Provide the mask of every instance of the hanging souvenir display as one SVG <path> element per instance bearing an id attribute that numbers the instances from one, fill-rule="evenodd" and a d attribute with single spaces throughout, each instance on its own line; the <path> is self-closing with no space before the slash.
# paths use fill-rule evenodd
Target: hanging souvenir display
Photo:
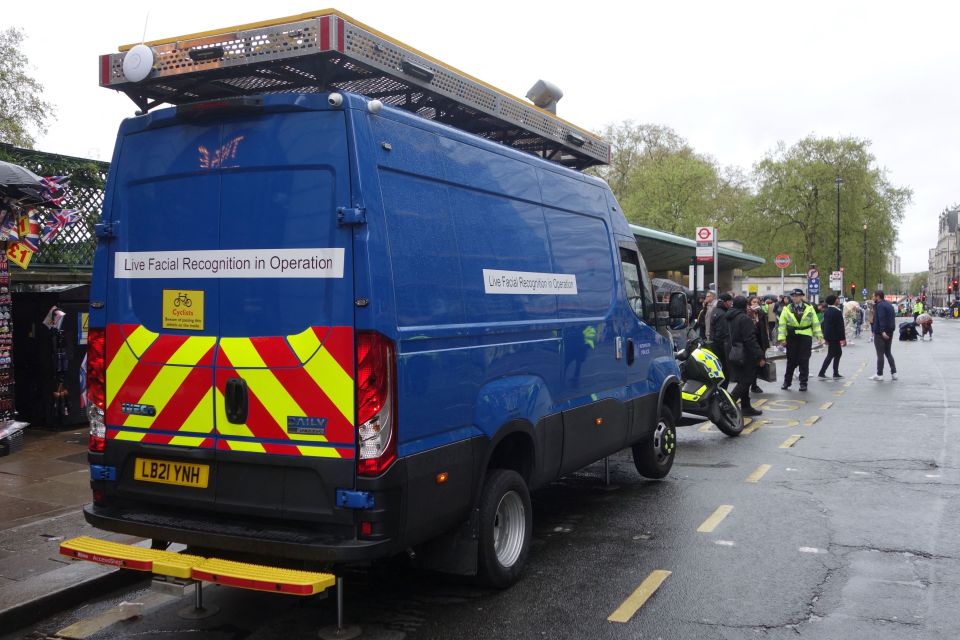
<path id="1" fill-rule="evenodd" d="M 10 262 L 25 270 L 42 245 L 52 243 L 60 232 L 77 221 L 80 216 L 76 210 L 62 209 L 68 197 L 69 178 L 65 176 L 40 177 L 22 166 L 0 161 L 0 242 L 5 243 L 5 251 L 0 251 L 0 455 L 7 455 L 23 445 L 22 429 L 28 424 L 16 420 L 12 352 L 13 339 L 12 304 L 9 268 Z M 66 388 L 63 382 L 67 363 L 60 324 L 63 318 L 63 312 L 51 310 L 53 349 L 57 382 L 54 401 L 56 409 L 66 414 L 68 397 Z"/>

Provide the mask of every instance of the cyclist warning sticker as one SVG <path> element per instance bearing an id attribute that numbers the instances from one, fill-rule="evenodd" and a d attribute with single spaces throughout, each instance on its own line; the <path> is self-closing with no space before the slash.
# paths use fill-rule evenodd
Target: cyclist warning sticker
<path id="1" fill-rule="evenodd" d="M 204 290 L 195 290 L 163 289 L 162 328 L 193 330 L 204 330 Z"/>

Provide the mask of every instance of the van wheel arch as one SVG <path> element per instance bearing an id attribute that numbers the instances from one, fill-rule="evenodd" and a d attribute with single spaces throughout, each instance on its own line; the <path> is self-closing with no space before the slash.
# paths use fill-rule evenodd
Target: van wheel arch
<path id="1" fill-rule="evenodd" d="M 682 402 L 680 380 L 675 376 L 669 376 L 664 382 L 661 387 L 658 405 L 658 417 L 660 414 L 660 409 L 664 407 L 670 410 L 671 414 L 678 422 L 682 414 Z"/>
<path id="2" fill-rule="evenodd" d="M 491 469 L 509 469 L 517 472 L 529 487 L 536 465 L 536 457 L 534 431 L 533 427 L 527 420 L 514 420 L 502 426 L 490 441 L 476 479 L 474 493 L 474 505 L 478 501 L 487 476 Z"/>

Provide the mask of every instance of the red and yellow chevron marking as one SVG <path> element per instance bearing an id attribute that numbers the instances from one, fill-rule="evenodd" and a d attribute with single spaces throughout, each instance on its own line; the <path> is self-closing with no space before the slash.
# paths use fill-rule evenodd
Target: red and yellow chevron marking
<path id="1" fill-rule="evenodd" d="M 108 430 L 109 438 L 157 444 L 170 444 L 208 448 L 213 447 L 213 358 L 216 338 L 209 336 L 187 336 L 159 335 L 137 325 L 109 325 L 107 329 L 108 355 L 106 400 L 107 404 L 107 424 L 160 431 L 180 431 L 191 435 L 178 435 Z M 156 416 L 127 415 L 121 411 L 121 403 L 146 404 L 156 408 Z"/>
<path id="2" fill-rule="evenodd" d="M 354 429 L 353 331 L 351 327 L 313 327 L 289 337 L 223 338 L 156 334 L 139 325 L 114 325 L 107 325 L 107 358 L 106 395 L 108 438 L 140 442 L 209 448 L 215 445 L 222 450 L 324 457 L 353 457 Z M 232 424 L 226 419 L 223 394 L 228 380 L 238 376 L 248 383 L 249 414 L 246 424 Z M 287 424 L 290 417 L 326 418 L 325 435 L 288 433 Z M 123 403 L 154 406 L 155 416 L 129 415 L 120 410 Z M 124 431 L 115 427 L 131 427 L 145 431 Z"/>
<path id="3" fill-rule="evenodd" d="M 287 338 L 224 338 L 220 340 L 216 381 L 218 435 L 218 449 L 325 457 L 353 457 L 353 449 L 317 446 L 328 443 L 353 444 L 354 436 L 353 332 L 350 327 L 316 327 Z M 247 383 L 249 403 L 248 419 L 244 425 L 230 424 L 226 418 L 222 396 L 228 379 L 242 377 Z M 288 417 L 323 417 L 327 419 L 325 435 L 290 434 L 287 430 Z M 254 442 L 239 438 L 254 438 L 273 442 Z"/>

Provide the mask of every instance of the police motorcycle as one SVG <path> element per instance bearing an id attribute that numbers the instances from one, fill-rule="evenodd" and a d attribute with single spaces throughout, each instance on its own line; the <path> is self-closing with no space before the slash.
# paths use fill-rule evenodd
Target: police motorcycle
<path id="1" fill-rule="evenodd" d="M 684 413 L 706 418 L 713 422 L 722 433 L 732 437 L 740 435 L 744 427 L 741 410 L 728 391 L 722 385 L 725 380 L 725 376 L 720 359 L 704 342 L 700 337 L 689 339 L 686 347 L 675 354 L 681 371 L 683 384 L 681 392 L 682 400 L 682 409 Z M 684 420 L 678 424 L 693 424 Z"/>

